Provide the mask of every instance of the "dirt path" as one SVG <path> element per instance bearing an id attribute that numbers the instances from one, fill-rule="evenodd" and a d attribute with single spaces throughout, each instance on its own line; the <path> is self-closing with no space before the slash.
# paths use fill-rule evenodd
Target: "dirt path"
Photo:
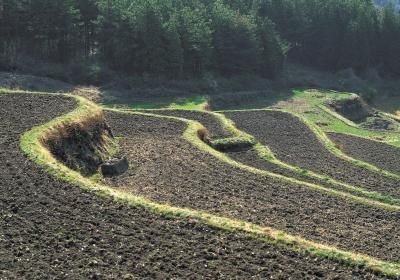
<path id="1" fill-rule="evenodd" d="M 290 164 L 328 176 L 342 182 L 374 191 L 400 198 L 400 181 L 369 171 L 367 169 L 356 166 L 349 162 L 341 159 L 330 153 L 307 126 L 295 117 L 283 112 L 273 111 L 247 111 L 243 112 L 229 112 L 224 114 L 233 120 L 240 129 L 256 137 L 257 140 L 270 148 L 279 159 Z"/>
<path id="2" fill-rule="evenodd" d="M 126 154 L 131 164 L 130 170 L 121 177 L 108 179 L 107 183 L 120 189 L 158 201 L 184 207 L 206 210 L 213 213 L 240 219 L 275 228 L 316 241 L 333 245 L 343 249 L 364 253 L 380 258 L 393 261 L 400 261 L 400 244 L 398 240 L 400 213 L 393 213 L 355 203 L 308 189 L 304 187 L 249 173 L 220 161 L 208 154 L 200 151 L 180 137 L 186 126 L 182 122 L 143 116 L 108 112 L 106 117 L 117 135 L 121 137 L 121 153 Z"/>
<path id="3" fill-rule="evenodd" d="M 290 276 L 296 279 L 306 278 L 315 279 L 325 278 L 354 279 L 385 279 L 370 274 L 359 267 L 350 268 L 340 264 L 303 255 L 238 235 L 230 234 L 187 220 L 179 220 L 163 218 L 140 208 L 132 208 L 105 199 L 101 199 L 89 192 L 85 192 L 53 178 L 36 165 L 26 159 L 19 148 L 19 139 L 22 133 L 59 115 L 71 110 L 75 105 L 71 100 L 59 97 L 24 95 L 0 95 L 0 160 L 3 164 L 0 175 L 0 279 L 164 279 L 168 278 L 187 279 L 241 278 L 286 279 Z"/>
<path id="4" fill-rule="evenodd" d="M 382 169 L 395 173 L 400 174 L 400 149 L 393 146 L 387 144 L 374 141 L 359 137 L 344 134 L 334 133 L 328 133 L 328 135 L 332 141 L 334 141 L 342 151 L 352 157 L 363 161 L 368 162 Z M 400 189 L 400 183 L 399 186 Z"/>

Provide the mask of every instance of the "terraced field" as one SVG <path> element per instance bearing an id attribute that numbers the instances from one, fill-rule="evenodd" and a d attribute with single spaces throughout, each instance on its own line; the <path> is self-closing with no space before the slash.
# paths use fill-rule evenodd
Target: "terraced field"
<path id="1" fill-rule="evenodd" d="M 234 121 L 239 128 L 256 137 L 257 140 L 270 148 L 279 159 L 292 165 L 326 175 L 339 181 L 394 197 L 399 199 L 400 195 L 399 180 L 369 170 L 355 165 L 350 162 L 336 156 L 327 149 L 309 128 L 308 126 L 295 117 L 285 112 L 262 110 L 260 111 L 244 111 L 228 112 L 224 114 Z"/>
<path id="2" fill-rule="evenodd" d="M 387 144 L 374 141 L 365 138 L 352 136 L 350 135 L 335 133 L 329 133 L 328 135 L 337 145 L 340 149 L 350 156 L 370 163 L 382 169 L 387 170 L 394 173 L 400 174 L 400 149 L 396 147 Z"/>
<path id="3" fill-rule="evenodd" d="M 106 112 L 106 119 L 119 138 L 120 154 L 129 156 L 130 168 L 126 174 L 110 179 L 102 179 L 100 185 L 57 163 L 46 150 L 36 149 L 41 142 L 34 138 L 46 129 L 55 129 L 57 122 L 67 126 L 90 115 L 90 104 L 83 109 L 82 100 L 64 96 L 14 93 L 1 93 L 0 98 L 0 158 L 5 167 L 0 174 L 0 215 L 0 279 L 35 279 L 54 278 L 77 279 L 161 279 L 169 278 L 186 279 L 386 279 L 400 277 L 400 245 L 398 240 L 400 211 L 365 199 L 319 187 L 318 182 L 310 180 L 314 185 L 301 182 L 302 176 L 283 169 L 282 174 L 299 180 L 267 174 L 234 161 L 200 142 L 193 127 L 202 127 L 182 119 L 138 113 Z M 154 113 L 201 121 L 209 130 L 214 139 L 233 136 L 218 120 L 206 113 L 175 111 Z M 74 113 L 58 120 L 54 119 L 79 107 Z M 248 151 L 248 159 L 258 156 Z M 32 128 L 52 121 L 47 126 Z"/>
<path id="4" fill-rule="evenodd" d="M 205 126 L 208 130 L 212 139 L 217 139 L 231 137 L 232 133 L 228 131 L 223 126 L 219 120 L 214 116 L 208 112 L 195 111 L 185 110 L 151 110 L 146 112 L 148 112 L 159 115 L 163 115 L 183 118 L 185 119 L 198 121 Z"/>
<path id="5" fill-rule="evenodd" d="M 369 206 L 314 190 L 300 184 L 243 171 L 242 169 L 223 162 L 207 153 L 196 148 L 180 137 L 184 132 L 185 124 L 179 121 L 139 115 L 110 112 L 107 116 L 108 123 L 113 127 L 116 134 L 120 137 L 121 152 L 127 155 L 131 165 L 130 171 L 122 176 L 106 180 L 106 183 L 137 195 L 143 195 L 149 199 L 183 207 L 205 210 L 216 214 L 275 228 L 316 241 L 335 245 L 342 249 L 350 250 L 397 262 L 400 251 L 396 238 L 399 228 L 397 224 L 400 218 L 400 213 Z"/>

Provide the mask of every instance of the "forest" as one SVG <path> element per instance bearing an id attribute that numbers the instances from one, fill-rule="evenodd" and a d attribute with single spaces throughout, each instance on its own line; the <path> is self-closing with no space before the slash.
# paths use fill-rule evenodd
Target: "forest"
<path id="1" fill-rule="evenodd" d="M 329 71 L 351 68 L 358 72 L 370 68 L 375 68 L 383 75 L 389 77 L 400 77 L 400 15 L 391 3 L 380 9 L 372 0 L 181 0 L 1 0 L 0 5 L 0 71 L 16 71 L 27 61 L 51 63 L 61 65 L 75 65 L 77 73 L 89 66 L 92 70 L 105 68 L 129 75 L 164 77 L 170 79 L 187 79 L 201 77 L 208 73 L 227 77 L 243 74 L 255 75 L 270 79 L 279 77 L 286 62 L 291 61 Z"/>

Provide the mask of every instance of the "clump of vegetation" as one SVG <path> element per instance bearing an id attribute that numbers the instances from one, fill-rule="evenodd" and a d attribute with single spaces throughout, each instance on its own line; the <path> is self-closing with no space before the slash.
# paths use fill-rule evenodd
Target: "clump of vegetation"
<path id="1" fill-rule="evenodd" d="M 67 124 L 62 124 L 54 127 L 48 132 L 42 140 L 43 143 L 57 159 L 70 168 L 78 171 L 85 176 L 92 176 L 97 172 L 98 168 L 104 161 L 109 159 L 111 155 L 115 153 L 117 145 L 111 130 L 105 121 L 103 112 L 99 111 L 99 113 L 95 114 L 80 122 L 74 122 Z"/>
<path id="2" fill-rule="evenodd" d="M 219 151 L 226 152 L 239 151 L 248 150 L 252 148 L 255 144 L 255 140 L 245 137 L 234 137 L 230 138 L 227 138 L 214 140 L 211 142 L 211 146 L 215 149 Z"/>
<path id="3" fill-rule="evenodd" d="M 200 139 L 200 140 L 209 145 L 211 144 L 211 141 L 208 130 L 207 129 L 203 127 L 204 128 L 200 128 L 197 132 L 197 134 Z"/>

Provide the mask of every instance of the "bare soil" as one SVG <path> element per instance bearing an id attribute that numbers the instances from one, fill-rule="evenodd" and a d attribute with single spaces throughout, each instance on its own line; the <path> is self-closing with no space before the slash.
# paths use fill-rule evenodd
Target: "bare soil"
<path id="1" fill-rule="evenodd" d="M 151 110 L 152 113 L 160 115 L 173 116 L 197 121 L 203 124 L 208 130 L 212 139 L 216 139 L 229 137 L 233 136 L 229 132 L 224 129 L 219 121 L 215 117 L 208 113 L 198 111 L 176 110 Z"/>
<path id="2" fill-rule="evenodd" d="M 324 186 L 335 189 L 343 190 L 343 188 L 338 187 L 329 183 L 325 180 L 320 180 L 303 175 L 289 170 L 267 161 L 261 158 L 254 149 L 247 149 L 243 150 L 224 152 L 235 160 L 244 164 L 288 177 L 294 178 L 303 181 Z M 169 110 L 159 110 L 153 111 L 150 112 L 161 115 L 174 116 L 197 121 L 203 124 L 207 129 L 214 139 L 232 136 L 232 135 L 225 131 L 220 122 L 213 115 L 198 111 Z"/>
<path id="3" fill-rule="evenodd" d="M 277 157 L 284 162 L 331 177 L 339 181 L 374 191 L 400 198 L 400 181 L 357 166 L 345 160 L 339 158 L 327 150 L 314 133 L 305 124 L 295 117 L 287 113 L 276 111 L 245 111 L 240 112 L 229 112 L 225 115 L 232 119 L 240 129 L 256 137 L 259 142 L 269 147 Z"/>
<path id="4" fill-rule="evenodd" d="M 344 134 L 334 133 L 329 133 L 328 135 L 332 141 L 334 141 L 339 148 L 345 153 L 352 157 L 363 161 L 368 162 L 376 166 L 381 169 L 400 174 L 400 149 L 396 147 L 383 143 L 359 137 Z"/>
<path id="5" fill-rule="evenodd" d="M 168 278 L 187 279 L 213 279 L 217 278 L 260 279 L 386 279 L 369 273 L 361 267 L 350 267 L 327 260 L 323 260 L 298 253 L 236 234 L 229 234 L 200 224 L 191 220 L 165 218 L 151 213 L 141 208 L 133 208 L 105 199 L 99 198 L 90 192 L 86 192 L 55 179 L 25 157 L 19 149 L 19 140 L 22 133 L 59 115 L 73 109 L 76 105 L 72 100 L 61 97 L 30 95 L 0 95 L 0 159 L 3 164 L 0 174 L 0 279 L 164 279 Z"/>
<path id="6" fill-rule="evenodd" d="M 242 163 L 259 169 L 268 171 L 273 173 L 282 175 L 290 178 L 294 178 L 301 181 L 319 185 L 332 189 L 336 189 L 342 191 L 344 191 L 359 195 L 359 194 L 332 184 L 325 180 L 313 178 L 307 176 L 300 173 L 289 170 L 273 163 L 265 160 L 260 157 L 255 150 L 251 149 L 246 151 L 232 152 L 227 153 L 230 157 L 237 161 Z"/>
<path id="7" fill-rule="evenodd" d="M 333 196 L 321 193 L 296 184 L 246 172 L 239 168 L 220 161 L 207 153 L 199 150 L 180 137 L 186 126 L 182 122 L 145 116 L 108 112 L 106 118 L 116 134 L 120 137 L 121 153 L 127 155 L 130 165 L 128 172 L 117 178 L 107 179 L 105 182 L 115 187 L 153 200 L 178 206 L 204 210 L 221 215 L 244 220 L 278 229 L 316 241 L 333 245 L 343 249 L 349 250 L 396 262 L 400 260 L 400 248 L 398 238 L 400 213 L 395 213 L 355 203 Z"/>

